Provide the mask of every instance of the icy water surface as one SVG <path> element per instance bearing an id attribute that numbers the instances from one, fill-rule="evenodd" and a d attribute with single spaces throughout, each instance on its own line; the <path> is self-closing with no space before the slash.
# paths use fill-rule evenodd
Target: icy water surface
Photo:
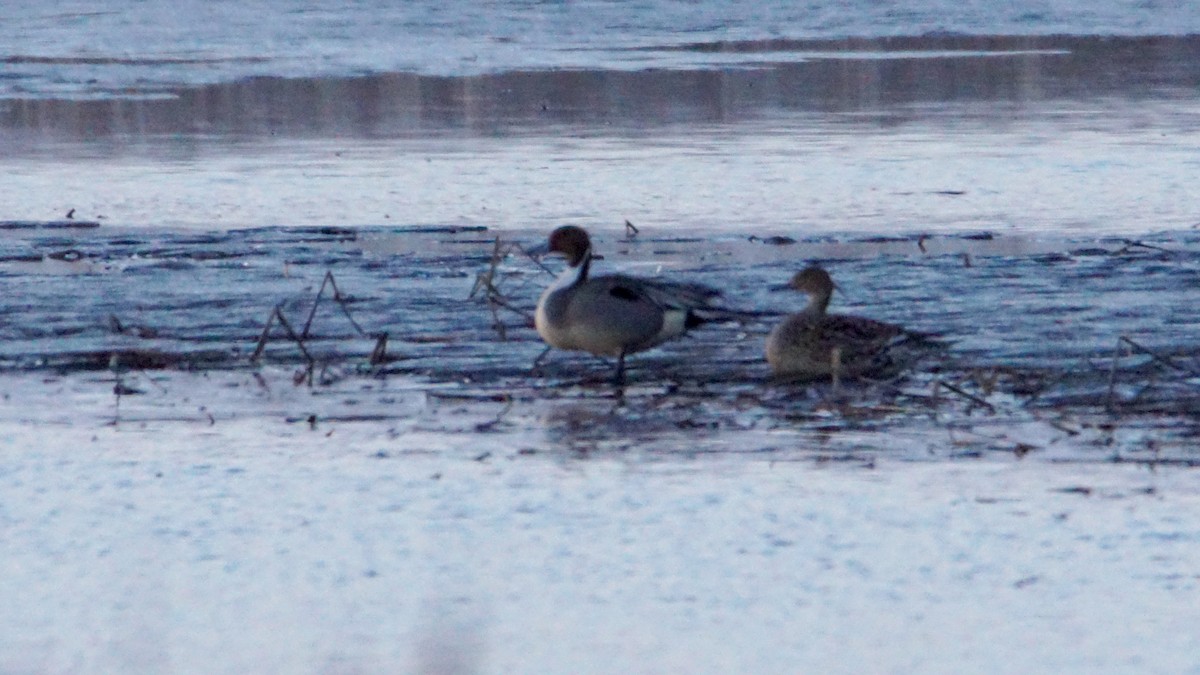
<path id="1" fill-rule="evenodd" d="M 507 450 L 544 448 L 537 419 L 546 414 L 606 449 L 656 447 L 665 452 L 725 452 L 734 431 L 743 451 L 792 455 L 810 439 L 832 434 L 822 447 L 913 458 L 960 453 L 952 430 L 1039 423 L 1043 430 L 1027 441 L 1009 435 L 965 444 L 970 452 L 1043 450 L 1065 438 L 1070 449 L 1050 456 L 1077 461 L 1128 459 L 1192 463 L 1200 371 L 1194 338 L 1200 315 L 1191 301 L 1200 255 L 1196 236 L 1085 240 L 974 234 L 886 237 L 833 236 L 796 241 L 735 235 L 692 237 L 597 232 L 602 265 L 695 280 L 725 289 L 729 305 L 778 313 L 794 310 L 801 300 L 766 291 L 810 260 L 825 264 L 845 291 L 837 300 L 843 308 L 937 334 L 951 345 L 897 380 L 832 390 L 828 385 L 772 384 L 762 357 L 763 340 L 775 317 L 713 326 L 633 360 L 628 390 L 610 385 L 611 365 L 589 357 L 556 354 L 538 373 L 531 366 L 544 347 L 531 328 L 532 306 L 551 276 L 520 249 L 542 235 L 497 235 L 481 229 L 267 229 L 201 234 L 108 233 L 98 229 L 11 229 L 0 264 L 6 286 L 0 362 L 10 372 L 50 372 L 85 379 L 100 390 L 129 389 L 113 419 L 235 418 L 248 412 L 242 403 L 228 409 L 219 397 L 183 405 L 175 378 L 155 373 L 181 370 L 205 373 L 263 403 L 267 417 L 385 421 L 396 428 L 483 434 Z M 275 408 L 271 387 L 248 375 L 261 363 L 294 368 L 309 403 Z M 397 378 L 424 393 L 425 408 L 415 419 L 409 407 L 396 407 L 387 381 Z M 477 287 L 482 274 L 492 278 L 492 295 Z M 910 442 L 877 434 L 898 429 Z M 335 303 L 327 272 L 343 295 Z"/>
<path id="2" fill-rule="evenodd" d="M 364 424 L 271 424 L 225 421 L 95 427 L 38 425 L 19 434 L 38 437 L 2 472 L 5 575 L 0 576 L 0 659 L 13 672 L 343 673 L 670 672 L 990 672 L 1196 671 L 1196 568 L 1198 496 L 1192 473 L 1109 465 L 1060 466 L 1014 461 L 859 465 L 755 461 L 742 456 L 668 457 L 627 453 L 576 457 L 566 453 L 462 456 L 437 449 L 398 451 L 390 436 Z M 57 389 L 52 405 L 75 400 Z"/>

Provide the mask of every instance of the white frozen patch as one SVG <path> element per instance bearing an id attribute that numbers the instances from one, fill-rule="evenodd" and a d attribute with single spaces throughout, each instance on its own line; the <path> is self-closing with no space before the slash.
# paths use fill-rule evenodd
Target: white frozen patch
<path id="1" fill-rule="evenodd" d="M 1200 496 L 1194 471 L 1024 460 L 892 461 L 883 449 L 871 470 L 857 464 L 787 461 L 791 454 L 747 451 L 765 442 L 818 454 L 839 436 L 776 432 L 685 432 L 692 451 L 661 452 L 634 446 L 608 453 L 592 427 L 613 416 L 611 400 L 538 404 L 545 418 L 514 410 L 518 431 L 482 436 L 469 418 L 458 433 L 445 428 L 466 416 L 458 402 L 440 414 L 413 383 L 396 377 L 383 384 L 398 416 L 385 422 L 283 421 L 315 404 L 310 391 L 290 387 L 288 374 L 266 372 L 269 393 L 246 376 L 156 375 L 162 388 L 186 387 L 190 400 L 211 402 L 212 423 L 200 411 L 154 393 L 122 399 L 122 418 L 114 427 L 111 383 L 89 378 L 6 380 L 0 407 L 0 521 L 4 534 L 0 594 L 0 669 L 9 672 L 757 672 L 1193 672 L 1200 663 L 1200 638 L 1177 627 L 1197 625 L 1200 557 Z M 881 436 L 928 449 L 954 448 L 969 439 L 923 434 Z M 1040 444 L 1079 442 L 1047 426 L 1009 429 Z M 580 443 L 594 451 L 575 460 L 567 450 Z"/>

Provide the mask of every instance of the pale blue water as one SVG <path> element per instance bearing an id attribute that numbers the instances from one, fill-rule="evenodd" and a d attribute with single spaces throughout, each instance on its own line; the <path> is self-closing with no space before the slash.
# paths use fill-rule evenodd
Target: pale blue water
<path id="1" fill-rule="evenodd" d="M 1197 208 L 1189 180 L 1195 174 L 1200 51 L 1200 0 L 1185 2 L 833 2 L 503 2 L 149 1 L 136 3 L 54 0 L 23 6 L 0 4 L 0 219 L 52 220 L 68 213 L 114 225 L 219 229 L 268 225 L 467 224 L 508 230 L 568 221 L 599 229 L 630 218 L 642 225 L 785 233 L 794 228 L 861 232 L 996 229 L 1108 232 L 1191 228 Z"/>
<path id="2" fill-rule="evenodd" d="M 4 2 L 0 8 L 0 98 L 46 98 L 145 97 L 181 85 L 209 84 L 265 75 L 305 77 L 395 72 L 448 76 L 563 68 L 616 69 L 725 67 L 729 63 L 701 53 L 673 51 L 670 47 L 731 41 L 800 40 L 945 34 L 984 35 L 1180 35 L 1200 32 L 1200 3 L 1186 0 L 1125 0 L 1104 2 L 1029 0 L 1002 3 L 973 0 L 760 2 L 756 3 L 669 0 L 560 2 L 503 1 L 486 3 L 421 0 L 407 2 L 311 0 L 302 3 L 285 0 L 152 0 L 137 3 L 76 0 L 52 0 L 35 3 Z"/>

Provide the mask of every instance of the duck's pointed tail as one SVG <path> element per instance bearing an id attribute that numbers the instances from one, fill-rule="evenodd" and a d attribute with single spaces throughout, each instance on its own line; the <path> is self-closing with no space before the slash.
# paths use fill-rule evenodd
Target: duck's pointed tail
<path id="1" fill-rule="evenodd" d="M 775 311 L 745 310 L 711 306 L 706 306 L 692 309 L 689 315 L 687 324 L 689 328 L 710 323 L 721 323 L 728 322 L 749 323 L 776 320 L 785 314 Z"/>

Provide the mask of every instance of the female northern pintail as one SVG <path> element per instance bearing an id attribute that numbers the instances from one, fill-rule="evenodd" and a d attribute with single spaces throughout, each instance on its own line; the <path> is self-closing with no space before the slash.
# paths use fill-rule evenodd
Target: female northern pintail
<path id="1" fill-rule="evenodd" d="M 789 316 L 771 331 L 766 341 L 766 358 L 775 375 L 795 379 L 854 377 L 866 375 L 885 369 L 889 364 L 887 352 L 897 339 L 906 336 L 921 337 L 896 325 L 856 316 L 826 313 L 835 285 L 826 270 L 813 266 L 796 273 L 786 287 L 806 293 L 811 297 L 804 311 Z"/>
<path id="2" fill-rule="evenodd" d="M 623 381 L 625 355 L 651 348 L 709 320 L 695 312 L 709 307 L 721 293 L 703 285 L 664 282 L 616 274 L 588 277 L 593 255 L 589 236 L 583 228 L 569 225 L 557 228 L 549 235 L 548 252 L 564 254 L 569 266 L 553 285 L 546 289 L 538 302 L 535 317 L 536 331 L 549 346 L 561 349 L 583 351 L 596 355 L 617 358 L 616 381 Z"/>

